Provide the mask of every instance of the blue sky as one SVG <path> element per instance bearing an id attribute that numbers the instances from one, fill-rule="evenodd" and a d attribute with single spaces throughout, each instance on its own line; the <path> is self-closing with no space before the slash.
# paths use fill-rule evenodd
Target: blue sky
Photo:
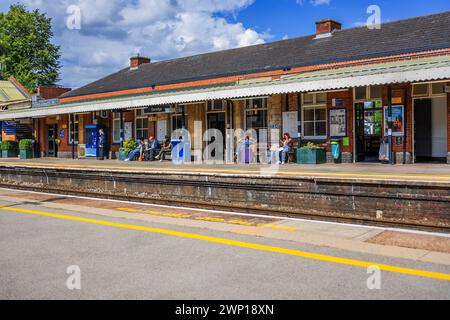
<path id="1" fill-rule="evenodd" d="M 127 66 L 129 57 L 137 53 L 151 57 L 153 61 L 157 61 L 212 51 L 220 50 L 312 34 L 315 32 L 315 21 L 326 18 L 332 18 L 342 22 L 344 28 L 350 28 L 364 23 L 368 19 L 367 7 L 374 4 L 380 6 L 382 22 L 391 21 L 450 10 L 450 0 L 411 0 L 407 1 L 389 0 L 202 0 L 0 0 L 0 11 L 6 12 L 11 3 L 23 3 L 30 9 L 38 8 L 52 18 L 55 34 L 54 42 L 61 46 L 62 56 L 61 84 L 75 88 L 91 82 Z M 72 4 L 78 7 L 81 14 L 81 30 L 71 30 L 67 28 L 68 9 Z"/>

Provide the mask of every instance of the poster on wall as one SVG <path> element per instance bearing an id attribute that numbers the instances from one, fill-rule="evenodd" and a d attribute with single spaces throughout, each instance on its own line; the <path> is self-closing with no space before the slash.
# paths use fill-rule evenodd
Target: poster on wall
<path id="1" fill-rule="evenodd" d="M 392 123 L 393 121 L 392 129 L 392 135 L 395 136 L 399 137 L 400 136 L 404 136 L 404 106 L 403 106 L 395 105 L 397 106 L 392 106 Z M 388 130 L 389 126 L 388 121 L 388 108 L 386 105 L 384 112 L 384 126 L 385 136 L 389 136 Z"/>
<path id="2" fill-rule="evenodd" d="M 330 123 L 330 136 L 333 138 L 339 138 L 346 137 L 347 135 L 346 109 L 333 109 L 335 110 L 330 110 L 330 117 L 329 115 Z"/>

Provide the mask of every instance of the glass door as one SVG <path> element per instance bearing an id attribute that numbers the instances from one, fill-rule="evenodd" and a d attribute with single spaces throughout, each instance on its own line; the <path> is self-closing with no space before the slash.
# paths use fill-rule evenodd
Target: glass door
<path id="1" fill-rule="evenodd" d="M 57 157 L 57 137 L 58 131 L 56 123 L 48 126 L 47 133 L 47 153 L 48 157 Z"/>

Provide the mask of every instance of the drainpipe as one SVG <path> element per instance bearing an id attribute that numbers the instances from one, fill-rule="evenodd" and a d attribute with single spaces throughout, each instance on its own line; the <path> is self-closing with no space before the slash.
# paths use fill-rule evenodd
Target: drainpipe
<path id="1" fill-rule="evenodd" d="M 389 148 L 389 154 L 390 164 L 392 165 L 394 164 L 393 151 L 393 134 L 392 136 L 393 130 L 392 111 L 392 86 L 389 85 L 388 88 L 388 128 Z"/>

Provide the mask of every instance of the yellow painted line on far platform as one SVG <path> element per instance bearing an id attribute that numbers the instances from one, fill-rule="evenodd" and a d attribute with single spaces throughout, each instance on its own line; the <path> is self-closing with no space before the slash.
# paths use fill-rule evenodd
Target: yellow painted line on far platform
<path id="1" fill-rule="evenodd" d="M 101 165 L 96 166 L 83 164 L 84 165 L 53 163 L 35 163 L 23 162 L 19 163 L 13 162 L 0 162 L 0 165 L 38 167 L 59 168 L 68 169 L 72 168 L 77 169 L 108 170 L 106 169 L 129 171 L 137 170 L 145 172 L 159 172 L 163 171 L 167 173 L 177 173 L 181 172 L 186 173 L 206 173 L 229 174 L 247 174 L 270 175 L 292 177 L 319 177 L 338 178 L 361 179 L 376 179 L 391 180 L 400 179 L 425 181 L 450 182 L 450 174 L 425 174 L 411 173 L 403 174 L 385 173 L 341 172 L 298 171 L 288 171 L 265 169 L 264 170 L 258 169 L 231 169 L 221 168 L 217 169 L 205 168 L 190 168 L 188 165 L 181 168 L 165 167 L 145 167 L 139 166 L 135 167 L 127 166 L 113 166 L 109 165 L 105 166 Z"/>
<path id="2" fill-rule="evenodd" d="M 0 210 L 18 213 L 22 213 L 39 216 L 69 221 L 86 223 L 116 228 L 139 231 L 195 240 L 235 247 L 273 253 L 281 254 L 330 263 L 364 268 L 377 267 L 381 270 L 393 273 L 434 279 L 446 281 L 450 281 L 450 274 L 439 273 L 423 270 L 413 269 L 364 261 L 319 254 L 297 250 L 239 241 L 216 237 L 164 229 L 147 227 L 101 220 L 90 219 L 81 217 L 19 208 L 5 207 L 1 206 Z"/>

